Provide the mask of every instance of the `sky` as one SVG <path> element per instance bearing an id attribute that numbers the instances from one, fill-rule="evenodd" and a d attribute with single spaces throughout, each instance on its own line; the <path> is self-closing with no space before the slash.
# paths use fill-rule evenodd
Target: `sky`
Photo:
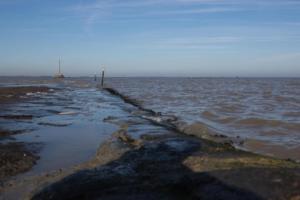
<path id="1" fill-rule="evenodd" d="M 67 76 L 92 76 L 99 73 L 103 65 L 109 76 L 154 76 L 233 77 L 238 76 L 257 77 L 300 77 L 300 0 L 71 0 L 0 0 L 0 76 L 31 75 L 35 76 L 52 75 L 58 71 L 58 59 L 61 58 L 62 72 Z"/>

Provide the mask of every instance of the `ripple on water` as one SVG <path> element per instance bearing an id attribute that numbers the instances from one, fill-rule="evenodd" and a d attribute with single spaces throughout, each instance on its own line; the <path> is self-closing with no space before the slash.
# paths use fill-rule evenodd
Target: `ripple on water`
<path id="1" fill-rule="evenodd" d="M 117 89 L 122 93 L 139 100 L 143 100 L 143 105 L 148 108 L 152 109 L 163 114 L 174 114 L 182 121 L 188 124 L 200 121 L 207 124 L 222 134 L 236 136 L 243 138 L 249 138 L 258 139 L 262 136 L 271 142 L 275 142 L 273 134 L 277 135 L 276 143 L 285 146 L 291 139 L 300 147 L 300 137 L 296 137 L 300 132 L 299 126 L 300 122 L 300 83 L 300 78 L 241 78 L 237 79 L 233 78 L 113 78 L 108 80 L 108 84 Z M 199 131 L 206 129 L 198 126 Z M 193 130 L 197 129 L 195 125 Z"/>

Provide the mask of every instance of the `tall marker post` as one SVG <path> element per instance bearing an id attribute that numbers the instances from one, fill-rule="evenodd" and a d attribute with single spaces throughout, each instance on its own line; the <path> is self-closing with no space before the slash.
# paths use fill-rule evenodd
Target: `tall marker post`
<path id="1" fill-rule="evenodd" d="M 102 69 L 102 74 L 101 85 L 102 89 L 104 86 L 104 81 L 105 71 L 104 66 Z"/>

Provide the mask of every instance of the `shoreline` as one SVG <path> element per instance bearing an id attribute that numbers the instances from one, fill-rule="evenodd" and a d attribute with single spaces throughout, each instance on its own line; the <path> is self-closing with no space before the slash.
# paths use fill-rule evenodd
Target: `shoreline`
<path id="1" fill-rule="evenodd" d="M 94 169 L 84 168 L 66 177 L 39 190 L 33 195 L 32 199 L 63 199 L 67 198 L 106 199 L 158 199 L 228 199 L 296 199 L 300 197 L 300 165 L 294 162 L 271 158 L 239 150 L 228 144 L 223 144 L 184 135 L 174 133 L 155 136 L 151 135 L 144 135 L 139 139 L 132 138 L 126 128 L 122 128 L 113 134 L 112 138 L 101 145 L 95 158 Z"/>
<path id="2" fill-rule="evenodd" d="M 108 92 L 128 103 L 136 107 L 130 112 L 137 113 L 133 119 L 121 119 L 110 117 L 102 120 L 118 125 L 120 130 L 112 134 L 111 138 L 101 144 L 94 158 L 81 164 L 68 169 L 64 169 L 29 178 L 21 182 L 14 180 L 3 185 L 6 197 L 12 197 L 16 191 L 20 191 L 29 199 L 58 199 L 70 197 L 77 198 L 101 198 L 110 199 L 119 198 L 132 199 L 136 198 L 145 199 L 183 199 L 193 199 L 197 198 L 206 199 L 218 198 L 223 199 L 258 199 L 296 199 L 300 197 L 300 165 L 293 161 L 273 158 L 237 149 L 232 144 L 228 138 L 220 135 L 200 137 L 192 131 L 178 129 L 175 123 L 177 118 L 173 116 L 164 116 L 151 110 L 143 108 L 139 103 L 113 89 L 103 88 Z M 147 129 L 142 126 L 161 127 L 156 134 L 147 133 Z M 137 132 L 138 136 L 133 135 Z"/>

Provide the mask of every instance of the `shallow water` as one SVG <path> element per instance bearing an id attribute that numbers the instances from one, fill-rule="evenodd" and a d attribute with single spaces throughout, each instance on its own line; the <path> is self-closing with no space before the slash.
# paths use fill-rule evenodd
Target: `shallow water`
<path id="1" fill-rule="evenodd" d="M 108 80 L 107 84 L 117 89 L 123 93 L 141 101 L 144 106 L 164 114 L 175 115 L 186 125 L 201 122 L 205 124 L 215 132 L 232 137 L 238 137 L 247 140 L 268 144 L 270 148 L 260 148 L 261 145 L 245 145 L 241 147 L 254 151 L 268 154 L 284 158 L 289 158 L 300 159 L 300 79 L 294 78 L 113 78 Z M 275 149 L 271 146 L 281 147 Z"/>
<path id="2" fill-rule="evenodd" d="M 128 115 L 122 106 L 117 105 L 123 102 L 119 99 L 111 96 L 95 88 L 95 83 L 86 81 L 84 83 L 73 80 L 66 80 L 62 82 L 44 83 L 45 86 L 54 87 L 58 89 L 53 93 L 39 93 L 27 94 L 22 96 L 23 101 L 17 103 L 9 104 L 1 107 L 1 115 L 25 115 L 32 116 L 32 119 L 0 119 L 0 127 L 7 130 L 26 130 L 23 134 L 13 135 L 14 141 L 19 142 L 40 143 L 42 147 L 39 153 L 40 158 L 35 166 L 28 172 L 24 176 L 39 174 L 61 169 L 69 168 L 93 158 L 100 144 L 110 137 L 112 133 L 119 128 L 115 124 L 103 122 L 104 118 L 114 115 L 120 117 Z M 24 79 L 23 82 L 18 82 L 18 86 L 29 85 L 40 85 L 40 80 Z M 12 79 L 10 83 L 6 83 L 6 86 L 16 85 Z M 0 141 L 1 142 L 11 142 L 11 137 Z"/>

